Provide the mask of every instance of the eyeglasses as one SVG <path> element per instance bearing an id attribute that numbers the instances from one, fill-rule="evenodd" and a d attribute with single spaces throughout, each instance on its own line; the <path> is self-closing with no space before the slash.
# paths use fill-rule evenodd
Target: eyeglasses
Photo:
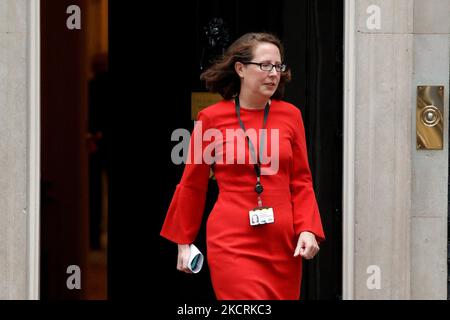
<path id="1" fill-rule="evenodd" d="M 258 65 L 262 71 L 272 71 L 275 66 L 276 71 L 279 72 L 284 72 L 286 69 L 286 65 L 284 64 L 276 64 L 266 63 L 246 62 L 241 62 L 244 64 L 251 64 Z"/>

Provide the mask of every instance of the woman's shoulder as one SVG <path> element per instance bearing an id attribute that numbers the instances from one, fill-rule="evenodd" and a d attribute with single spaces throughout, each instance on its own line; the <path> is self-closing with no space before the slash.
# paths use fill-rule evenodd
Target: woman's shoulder
<path id="1" fill-rule="evenodd" d="M 231 108 L 233 106 L 233 102 L 230 100 L 221 100 L 217 102 L 204 108 L 200 111 L 199 110 L 199 114 L 208 118 L 212 118 L 223 115 L 223 114 L 228 112 L 231 110 L 235 110 Z"/>
<path id="2" fill-rule="evenodd" d="M 272 100 L 272 106 L 278 109 L 278 110 L 288 114 L 292 116 L 296 116 L 300 114 L 301 112 L 300 108 L 291 103 L 288 102 L 283 100 Z"/>

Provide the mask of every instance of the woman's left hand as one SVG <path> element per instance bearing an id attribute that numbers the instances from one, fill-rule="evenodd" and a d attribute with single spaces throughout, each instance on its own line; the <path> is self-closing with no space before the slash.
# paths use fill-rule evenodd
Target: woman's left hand
<path id="1" fill-rule="evenodd" d="M 312 259 L 317 253 L 319 251 L 319 247 L 314 234 L 310 232 L 306 231 L 302 231 L 299 236 L 297 245 L 294 253 L 294 257 L 297 257 L 299 255 L 306 259 Z"/>

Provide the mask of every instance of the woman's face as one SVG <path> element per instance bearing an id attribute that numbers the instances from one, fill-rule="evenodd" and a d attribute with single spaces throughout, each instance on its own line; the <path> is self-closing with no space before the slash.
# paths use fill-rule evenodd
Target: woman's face
<path id="1" fill-rule="evenodd" d="M 280 81 L 281 73 L 277 71 L 274 66 L 271 71 L 262 71 L 259 65 L 251 64 L 245 64 L 237 63 L 236 70 L 241 78 L 241 93 L 260 96 L 264 96 L 266 98 L 270 98 L 276 91 Z M 257 44 L 253 51 L 253 58 L 250 62 L 261 63 L 270 63 L 275 65 L 282 64 L 280 52 L 277 46 L 271 43 L 266 42 L 262 42 Z"/>

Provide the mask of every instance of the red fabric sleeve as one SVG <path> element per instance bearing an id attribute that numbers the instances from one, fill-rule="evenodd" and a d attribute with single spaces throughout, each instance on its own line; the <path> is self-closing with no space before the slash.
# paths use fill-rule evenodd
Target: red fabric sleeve
<path id="1" fill-rule="evenodd" d="M 210 120 L 201 112 L 199 112 L 198 119 L 193 130 L 189 144 L 189 149 L 187 159 L 191 160 L 186 162 L 183 174 L 179 184 L 177 185 L 162 228 L 160 235 L 178 244 L 190 244 L 194 242 L 201 224 L 205 205 L 206 195 L 210 170 L 210 165 L 205 163 L 203 157 L 203 150 L 211 141 L 203 142 L 202 139 L 204 131 L 210 127 Z"/>
<path id="2" fill-rule="evenodd" d="M 293 163 L 290 178 L 290 183 L 291 199 L 293 207 L 294 229 L 297 236 L 304 231 L 308 231 L 314 233 L 318 242 L 324 241 L 325 239 L 318 207 L 313 187 L 311 174 L 308 161 L 306 142 L 303 122 L 300 110 L 297 109 L 296 119 L 294 129 L 294 136 L 292 145 L 293 155 Z"/>

